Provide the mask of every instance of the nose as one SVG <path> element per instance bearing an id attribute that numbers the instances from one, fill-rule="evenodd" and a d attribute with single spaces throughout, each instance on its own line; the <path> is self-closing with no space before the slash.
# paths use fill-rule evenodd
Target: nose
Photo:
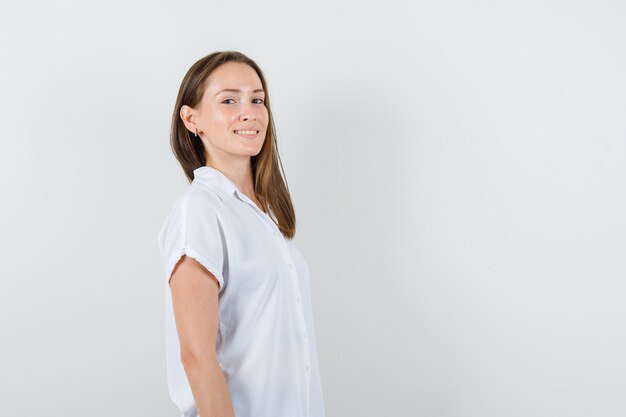
<path id="1" fill-rule="evenodd" d="M 240 120 L 245 121 L 255 120 L 257 119 L 256 114 L 256 110 L 253 105 L 249 104 L 251 103 L 247 103 L 242 106 L 241 111 Z"/>
<path id="2" fill-rule="evenodd" d="M 241 119 L 246 121 L 251 120 L 256 120 L 256 113 L 255 115 L 254 109 L 246 108 L 241 112 Z"/>

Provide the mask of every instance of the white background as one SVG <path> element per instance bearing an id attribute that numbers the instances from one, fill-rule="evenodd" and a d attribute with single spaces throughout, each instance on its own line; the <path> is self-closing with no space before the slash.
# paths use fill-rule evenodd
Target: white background
<path id="1" fill-rule="evenodd" d="M 169 148 L 169 126 L 178 87 L 190 64 L 215 50 L 236 49 L 256 60 L 266 74 L 277 127 L 279 149 L 298 216 L 296 242 L 310 265 L 316 330 L 327 416 L 409 417 L 626 416 L 626 263 L 624 259 L 626 226 L 626 7 L 621 1 L 444 1 L 190 2 L 6 2 L 0 2 L 0 119 L 2 147 L 0 154 L 0 242 L 1 416 L 178 416 L 167 394 L 163 318 L 163 276 L 155 237 L 166 214 L 188 183 Z"/>

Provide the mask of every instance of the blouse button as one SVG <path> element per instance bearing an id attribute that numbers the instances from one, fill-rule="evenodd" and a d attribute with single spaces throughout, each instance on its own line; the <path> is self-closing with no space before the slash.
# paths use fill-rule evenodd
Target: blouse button
<path id="1" fill-rule="evenodd" d="M 302 300 L 301 299 L 300 297 L 297 297 L 296 300 L 298 303 Z"/>
<path id="2" fill-rule="evenodd" d="M 289 269 L 293 270 L 294 267 L 293 264 L 289 264 Z"/>

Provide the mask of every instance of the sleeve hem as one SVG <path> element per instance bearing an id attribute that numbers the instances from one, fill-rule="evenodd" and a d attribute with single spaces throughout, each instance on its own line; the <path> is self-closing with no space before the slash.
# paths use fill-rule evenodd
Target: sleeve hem
<path id="1" fill-rule="evenodd" d="M 213 274 L 217 280 L 219 284 L 219 291 L 221 291 L 223 286 L 224 281 L 223 276 L 221 271 L 217 268 L 203 256 L 196 251 L 192 248 L 186 247 L 182 247 L 177 250 L 173 255 L 168 265 L 166 276 L 166 284 L 169 284 L 173 270 L 180 259 L 184 255 L 188 256 L 194 259 L 198 262 L 207 270 Z"/>

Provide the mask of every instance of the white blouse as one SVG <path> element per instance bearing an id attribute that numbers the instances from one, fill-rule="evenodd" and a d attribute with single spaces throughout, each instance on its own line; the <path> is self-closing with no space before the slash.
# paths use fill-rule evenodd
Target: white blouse
<path id="1" fill-rule="evenodd" d="M 159 250 L 165 274 L 165 328 L 168 386 L 171 399 L 182 412 L 182 417 L 198 417 L 195 402 L 180 357 L 180 348 L 174 317 L 169 279 L 175 266 L 183 254 L 195 259 L 219 280 L 219 327 L 216 344 L 216 354 L 228 385 L 236 417 L 325 417 L 309 286 L 309 268 L 302 254 L 289 239 L 285 238 L 269 216 L 265 213 L 230 180 L 222 172 L 212 167 L 204 166 L 193 170 L 194 179 L 168 214 L 158 235 Z"/>

